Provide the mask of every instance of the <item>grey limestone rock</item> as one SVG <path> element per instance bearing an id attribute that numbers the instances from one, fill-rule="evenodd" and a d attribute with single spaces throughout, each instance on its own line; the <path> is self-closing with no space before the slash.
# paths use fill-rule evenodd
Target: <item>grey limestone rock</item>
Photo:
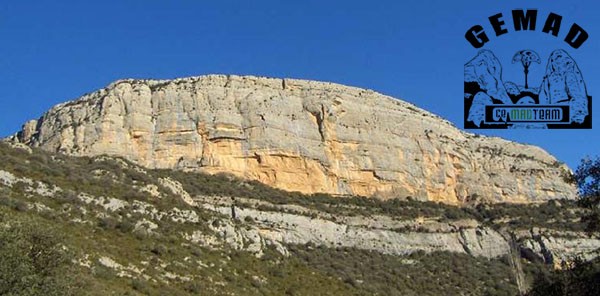
<path id="1" fill-rule="evenodd" d="M 149 168 L 166 168 L 218 173 L 224 172 L 284 189 L 309 193 L 351 194 L 386 198 L 411 196 L 418 199 L 460 204 L 470 201 L 505 202 L 523 203 L 575 197 L 575 188 L 562 179 L 571 170 L 542 149 L 492 137 L 484 137 L 463 132 L 447 121 L 406 102 L 368 90 L 330 83 L 290 79 L 277 79 L 246 76 L 209 75 L 171 80 L 121 80 L 76 100 L 56 105 L 37 120 L 28 122 L 12 141 L 72 155 L 114 155 L 121 156 Z M 497 91 L 506 94 L 505 88 Z"/>

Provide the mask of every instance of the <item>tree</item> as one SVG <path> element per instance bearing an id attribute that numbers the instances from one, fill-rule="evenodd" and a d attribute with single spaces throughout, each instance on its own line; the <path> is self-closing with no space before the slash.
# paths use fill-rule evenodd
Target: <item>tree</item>
<path id="1" fill-rule="evenodd" d="M 600 157 L 598 157 L 594 160 L 588 157 L 582 160 L 575 173 L 575 179 L 577 183 L 581 197 L 597 203 L 600 196 Z"/>
<path id="2" fill-rule="evenodd" d="M 591 233 L 600 231 L 600 157 L 593 160 L 588 157 L 582 160 L 575 173 L 574 178 L 577 184 L 579 191 L 579 202 L 581 206 L 589 210 L 590 213 L 581 218 L 583 221 L 587 222 L 586 230 Z"/>
<path id="3" fill-rule="evenodd" d="M 563 262 L 561 265 L 561 270 L 540 273 L 534 280 L 532 288 L 528 294 L 530 296 L 560 296 L 564 295 L 575 296 L 593 296 L 600 295 L 600 263 L 598 259 L 590 261 L 585 261 L 580 258 L 576 258 L 573 262 L 569 263 Z"/>
<path id="4" fill-rule="evenodd" d="M 575 258 L 574 262 L 563 262 L 561 270 L 555 271 L 544 272 L 538 275 L 534 282 L 531 290 L 528 295 L 532 296 L 537 295 L 547 296 L 560 295 L 600 295 L 600 258 L 596 258 L 590 261 L 585 261 L 580 258 Z M 587 222 L 586 230 L 591 234 L 596 233 L 600 231 L 600 158 L 593 159 L 586 158 L 581 161 L 573 177 L 578 186 L 579 196 L 579 205 L 589 210 L 589 213 L 582 217 L 582 221 Z"/>
<path id="5" fill-rule="evenodd" d="M 60 237 L 57 233 L 48 227 L 26 220 L 20 220 L 6 219 L 0 212 L 0 295 L 77 295 L 77 286 L 70 266 L 72 257 L 62 246 Z"/>

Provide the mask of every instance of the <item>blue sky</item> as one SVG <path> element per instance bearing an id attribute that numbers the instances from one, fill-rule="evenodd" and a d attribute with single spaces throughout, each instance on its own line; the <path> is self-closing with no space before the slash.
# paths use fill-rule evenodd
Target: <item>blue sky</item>
<path id="1" fill-rule="evenodd" d="M 534 48 L 542 55 L 543 64 L 531 66 L 530 85 L 540 84 L 549 51 L 559 48 L 567 49 L 579 64 L 591 96 L 599 97 L 600 67 L 600 32 L 599 5 L 594 1 L 430 1 L 156 1 L 149 0 L 89 1 L 23 1 L 9 0 L 0 3 L 0 137 L 12 134 L 28 119 L 37 118 L 52 105 L 75 98 L 122 78 L 170 78 L 211 74 L 240 74 L 320 80 L 367 88 L 408 101 L 450 120 L 461 129 L 463 125 L 463 65 L 477 53 L 464 38 L 465 31 L 474 24 L 482 24 L 492 39 L 485 47 L 494 50 L 505 67 L 505 80 L 523 80 L 520 66 L 510 64 L 511 55 L 519 49 Z M 541 146 L 574 168 L 582 157 L 600 155 L 599 110 L 597 102 L 594 106 L 596 130 L 471 131 Z M 538 8 L 538 30 L 534 32 L 514 32 L 511 27 L 511 9 Z M 573 21 L 589 31 L 590 38 L 579 50 L 572 50 L 562 40 Z M 564 16 L 560 39 L 541 32 L 542 22 L 550 11 Z M 496 38 L 486 18 L 500 12 L 504 14 L 510 33 Z"/>

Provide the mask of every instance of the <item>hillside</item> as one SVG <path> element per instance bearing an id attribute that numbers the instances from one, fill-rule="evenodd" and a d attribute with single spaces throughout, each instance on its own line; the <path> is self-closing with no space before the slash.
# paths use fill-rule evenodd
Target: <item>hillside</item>
<path id="1" fill-rule="evenodd" d="M 514 295 L 517 291 L 517 278 L 525 288 L 536 274 L 579 256 L 590 259 L 600 246 L 600 239 L 583 234 L 583 225 L 578 219 L 582 210 L 569 200 L 551 201 L 532 205 L 484 204 L 462 207 L 410 200 L 391 199 L 386 201 L 356 197 L 341 198 L 324 194 L 309 195 L 284 191 L 228 175 L 144 168 L 124 159 L 105 156 L 74 157 L 19 145 L 0 143 L 0 222 L 3 226 L 0 236 L 17 234 L 33 246 L 41 245 L 49 248 L 48 259 L 59 254 L 76 265 L 58 263 L 50 269 L 45 280 L 29 287 L 42 287 L 28 294 L 72 295 L 280 295 Z M 15 275 L 26 261 L 12 260 L 17 249 L 3 247 L 0 265 Z M 4 279 L 0 281 L 0 294 L 18 288 Z"/>

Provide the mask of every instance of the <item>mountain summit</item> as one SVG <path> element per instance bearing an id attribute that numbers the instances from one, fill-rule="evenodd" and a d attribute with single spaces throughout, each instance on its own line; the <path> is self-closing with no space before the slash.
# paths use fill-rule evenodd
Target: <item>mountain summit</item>
<path id="1" fill-rule="evenodd" d="M 47 150 L 76 156 L 111 155 L 121 156 L 149 168 L 165 168 L 217 173 L 228 173 L 286 190 L 314 193 L 373 196 L 382 198 L 405 197 L 455 204 L 477 201 L 494 202 L 537 202 L 560 198 L 575 198 L 575 188 L 563 180 L 570 170 L 542 149 L 497 138 L 485 137 L 462 132 L 447 121 L 406 102 L 368 90 L 323 82 L 226 75 L 209 75 L 171 80 L 119 80 L 105 88 L 72 101 L 55 106 L 38 119 L 27 122 L 10 140 Z"/>

